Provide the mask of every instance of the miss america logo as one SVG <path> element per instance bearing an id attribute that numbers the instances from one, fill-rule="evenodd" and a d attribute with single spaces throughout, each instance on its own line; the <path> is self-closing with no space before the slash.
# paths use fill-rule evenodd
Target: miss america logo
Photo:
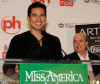
<path id="1" fill-rule="evenodd" d="M 44 82 L 46 84 L 51 83 L 58 84 L 60 81 L 60 83 L 63 82 L 83 82 L 84 81 L 81 74 L 73 73 L 73 71 L 70 71 L 70 73 L 60 73 L 57 75 L 54 73 L 50 71 L 43 70 L 40 70 L 36 71 L 31 71 L 29 74 L 28 71 L 25 71 L 26 78 L 25 81 L 28 82 L 30 81 L 34 83 L 34 82 L 38 82 L 36 83 L 40 82 Z"/>

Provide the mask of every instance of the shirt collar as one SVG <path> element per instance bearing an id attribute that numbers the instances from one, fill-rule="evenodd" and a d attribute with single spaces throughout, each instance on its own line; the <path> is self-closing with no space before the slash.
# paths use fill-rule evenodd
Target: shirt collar
<path id="1" fill-rule="evenodd" d="M 91 60 L 89 58 L 89 54 L 86 50 L 86 57 L 84 59 L 83 56 L 82 56 L 78 53 L 77 53 L 80 59 L 83 60 Z"/>

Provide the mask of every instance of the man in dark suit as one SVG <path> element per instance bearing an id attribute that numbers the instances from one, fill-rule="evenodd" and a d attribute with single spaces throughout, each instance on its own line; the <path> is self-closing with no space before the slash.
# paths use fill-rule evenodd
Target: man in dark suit
<path id="1" fill-rule="evenodd" d="M 87 50 L 88 43 L 86 35 L 85 35 L 81 33 L 77 33 L 77 35 L 76 33 L 73 39 L 74 52 L 68 55 L 70 61 L 71 60 L 99 60 L 99 57 L 93 54 L 88 51 Z"/>
<path id="2" fill-rule="evenodd" d="M 93 54 L 88 51 L 87 50 L 88 43 L 86 35 L 85 35 L 81 33 L 77 33 L 77 35 L 76 33 L 73 39 L 74 52 L 70 54 L 66 57 L 65 58 L 65 59 L 74 60 L 99 60 L 99 57 Z M 100 66 L 94 65 L 91 67 L 91 63 L 89 61 L 88 63 L 86 62 L 84 63 L 88 64 L 88 71 L 91 70 L 89 71 L 93 71 L 94 75 L 95 76 L 99 74 L 100 73 L 99 69 L 100 71 Z M 82 61 L 82 63 L 83 63 L 83 62 Z M 90 65 L 90 66 L 89 67 L 89 65 Z"/>

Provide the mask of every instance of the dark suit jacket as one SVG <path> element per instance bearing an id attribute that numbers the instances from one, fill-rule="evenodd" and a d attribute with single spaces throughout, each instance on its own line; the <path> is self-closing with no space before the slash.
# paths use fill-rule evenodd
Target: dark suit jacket
<path id="1" fill-rule="evenodd" d="M 77 53 L 75 52 L 72 53 L 68 55 L 70 61 L 71 60 L 80 60 L 80 59 Z M 99 57 L 89 52 L 88 51 L 89 55 L 89 59 L 92 60 L 99 60 Z"/>
<path id="2" fill-rule="evenodd" d="M 74 51 L 74 52 L 70 54 L 66 57 L 65 58 L 65 59 L 74 60 L 80 60 L 80 59 L 77 53 Z M 100 65 L 92 65 L 93 69 L 93 72 L 95 76 L 99 74 L 100 74 Z M 89 59 L 92 60 L 100 60 L 99 57 L 89 52 L 88 51 L 89 57 Z"/>

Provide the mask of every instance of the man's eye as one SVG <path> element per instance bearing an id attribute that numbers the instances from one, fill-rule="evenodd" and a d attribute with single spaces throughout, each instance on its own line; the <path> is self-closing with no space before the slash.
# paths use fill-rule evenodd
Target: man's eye
<path id="1" fill-rule="evenodd" d="M 40 15 L 44 17 L 45 15 L 46 14 L 42 14 Z"/>
<path id="2" fill-rule="evenodd" d="M 77 41 L 74 41 L 74 43 L 77 43 Z"/>
<path id="3" fill-rule="evenodd" d="M 83 42 L 81 39 L 80 42 Z"/>
<path id="4" fill-rule="evenodd" d="M 32 14 L 33 18 L 34 17 L 38 16 L 36 14 Z"/>

